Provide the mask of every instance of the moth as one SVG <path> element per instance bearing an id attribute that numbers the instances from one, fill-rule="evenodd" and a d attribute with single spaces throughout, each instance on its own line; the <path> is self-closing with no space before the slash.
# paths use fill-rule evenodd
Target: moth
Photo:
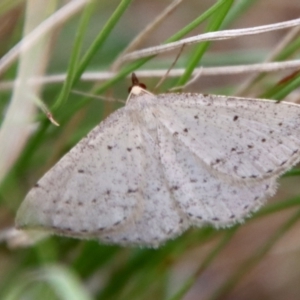
<path id="1" fill-rule="evenodd" d="M 17 214 L 16 221 L 17 227 L 23 229 L 40 229 L 56 234 L 85 239 L 97 239 L 102 242 L 123 245 L 135 245 L 155 247 L 179 235 L 191 226 L 211 225 L 217 228 L 227 227 L 243 221 L 246 217 L 260 208 L 267 198 L 273 196 L 276 190 L 278 177 L 300 161 L 300 105 L 286 102 L 277 102 L 270 100 L 187 93 L 171 93 L 155 95 L 146 90 L 133 74 L 133 85 L 125 106 L 117 110 L 97 126 L 40 179 L 27 195 Z"/>

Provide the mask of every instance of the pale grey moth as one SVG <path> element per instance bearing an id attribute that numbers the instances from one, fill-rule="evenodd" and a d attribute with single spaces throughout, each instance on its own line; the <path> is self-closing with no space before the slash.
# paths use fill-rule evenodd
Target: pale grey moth
<path id="1" fill-rule="evenodd" d="M 16 223 L 17 227 L 23 229 L 41 229 L 57 234 L 86 239 L 97 239 L 105 243 L 156 247 L 169 239 L 176 237 L 191 226 L 211 225 L 218 228 L 229 226 L 242 221 L 253 212 L 260 208 L 267 198 L 275 193 L 277 184 L 276 179 L 300 160 L 300 105 L 278 101 L 185 93 L 174 93 L 154 95 L 139 86 L 135 77 L 134 84 L 127 100 L 126 106 L 114 112 L 96 127 L 39 180 L 26 197 L 17 214 Z"/>

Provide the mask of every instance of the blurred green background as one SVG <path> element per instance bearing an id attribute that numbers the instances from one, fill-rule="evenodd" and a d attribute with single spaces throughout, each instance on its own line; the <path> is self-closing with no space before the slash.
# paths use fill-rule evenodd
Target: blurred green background
<path id="1" fill-rule="evenodd" d="M 118 99 L 126 99 L 130 81 L 128 75 L 134 70 L 167 69 L 174 61 L 179 51 L 172 51 L 149 60 L 144 64 L 140 61 L 126 64 L 117 71 L 115 78 L 99 82 L 74 80 L 84 72 L 110 71 L 118 55 L 131 41 L 173 1 L 129 1 L 103 0 L 95 1 L 53 30 L 48 40 L 49 46 L 44 54 L 45 74 L 69 74 L 69 80 L 41 86 L 41 99 L 51 110 L 60 127 L 53 126 L 40 110 L 36 112 L 30 134 L 24 143 L 18 144 L 18 155 L 14 158 L 10 168 L 5 173 L 0 188 L 0 284 L 0 299 L 183 299 L 187 300 L 206 299 L 299 299 L 300 259 L 299 217 L 300 191 L 297 167 L 281 179 L 278 192 L 261 211 L 242 224 L 229 229 L 215 230 L 209 227 L 190 229 L 180 237 L 155 250 L 104 245 L 94 241 L 86 241 L 54 236 L 27 247 L 17 247 L 17 240 L 8 234 L 13 227 L 16 210 L 31 186 L 87 133 L 106 116 L 123 104 L 116 102 L 112 103 L 73 94 L 72 89 L 101 94 Z M 299 18 L 300 4 L 299 0 L 274 1 L 270 0 L 260 1 L 208 1 L 184 0 L 138 48 L 143 48 L 162 43 L 197 19 L 197 26 L 191 28 L 180 38 L 215 30 L 239 28 L 263 25 Z M 289 30 L 281 30 L 265 34 L 185 47 L 174 68 L 188 68 L 186 75 L 179 78 L 168 78 L 157 92 L 163 92 L 190 79 L 188 72 L 192 72 L 195 67 L 233 65 L 263 62 L 287 34 Z M 0 0 L 0 54 L 3 58 L 22 38 L 24 27 L 28 19 L 28 5 L 39 8 L 42 0 L 26 1 Z M 300 78 L 297 74 L 279 86 L 279 81 L 293 71 L 285 71 L 260 75 L 243 95 L 248 96 L 299 101 L 299 89 L 295 88 Z M 234 95 L 250 75 L 235 75 L 203 76 L 190 86 L 186 91 Z M 283 60 L 299 58 L 300 38 L 298 33 L 274 59 Z M 0 85 L 0 119 L 2 124 L 7 112 L 12 94 L 12 89 Z M 19 61 L 15 61 L 10 67 L 0 74 L 2 84 L 16 79 Z M 51 0 L 47 3 L 48 16 L 68 2 Z M 142 79 L 151 92 L 160 78 L 149 78 Z M 33 18 L 40 15 L 33 10 Z"/>

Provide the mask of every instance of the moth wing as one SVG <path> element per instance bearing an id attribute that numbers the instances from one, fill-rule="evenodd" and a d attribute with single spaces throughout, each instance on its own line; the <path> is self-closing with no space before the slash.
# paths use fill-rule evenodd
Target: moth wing
<path id="1" fill-rule="evenodd" d="M 140 194 L 136 192 L 143 175 L 140 165 L 143 158 L 140 150 L 141 144 L 140 132 L 124 107 L 115 112 L 96 127 L 39 180 L 33 189 L 28 193 L 17 214 L 16 223 L 18 228 L 42 228 L 57 234 L 86 238 L 95 237 L 101 233 L 116 230 L 138 215 L 142 204 Z"/>
<path id="2" fill-rule="evenodd" d="M 165 128 L 202 160 L 211 170 L 222 174 L 230 181 L 249 180 L 260 180 L 279 176 L 288 170 L 300 160 L 299 150 L 300 146 L 300 106 L 291 103 L 283 102 L 278 103 L 268 100 L 226 97 L 211 95 L 206 96 L 198 94 L 163 94 L 158 96 L 157 116 Z"/>

